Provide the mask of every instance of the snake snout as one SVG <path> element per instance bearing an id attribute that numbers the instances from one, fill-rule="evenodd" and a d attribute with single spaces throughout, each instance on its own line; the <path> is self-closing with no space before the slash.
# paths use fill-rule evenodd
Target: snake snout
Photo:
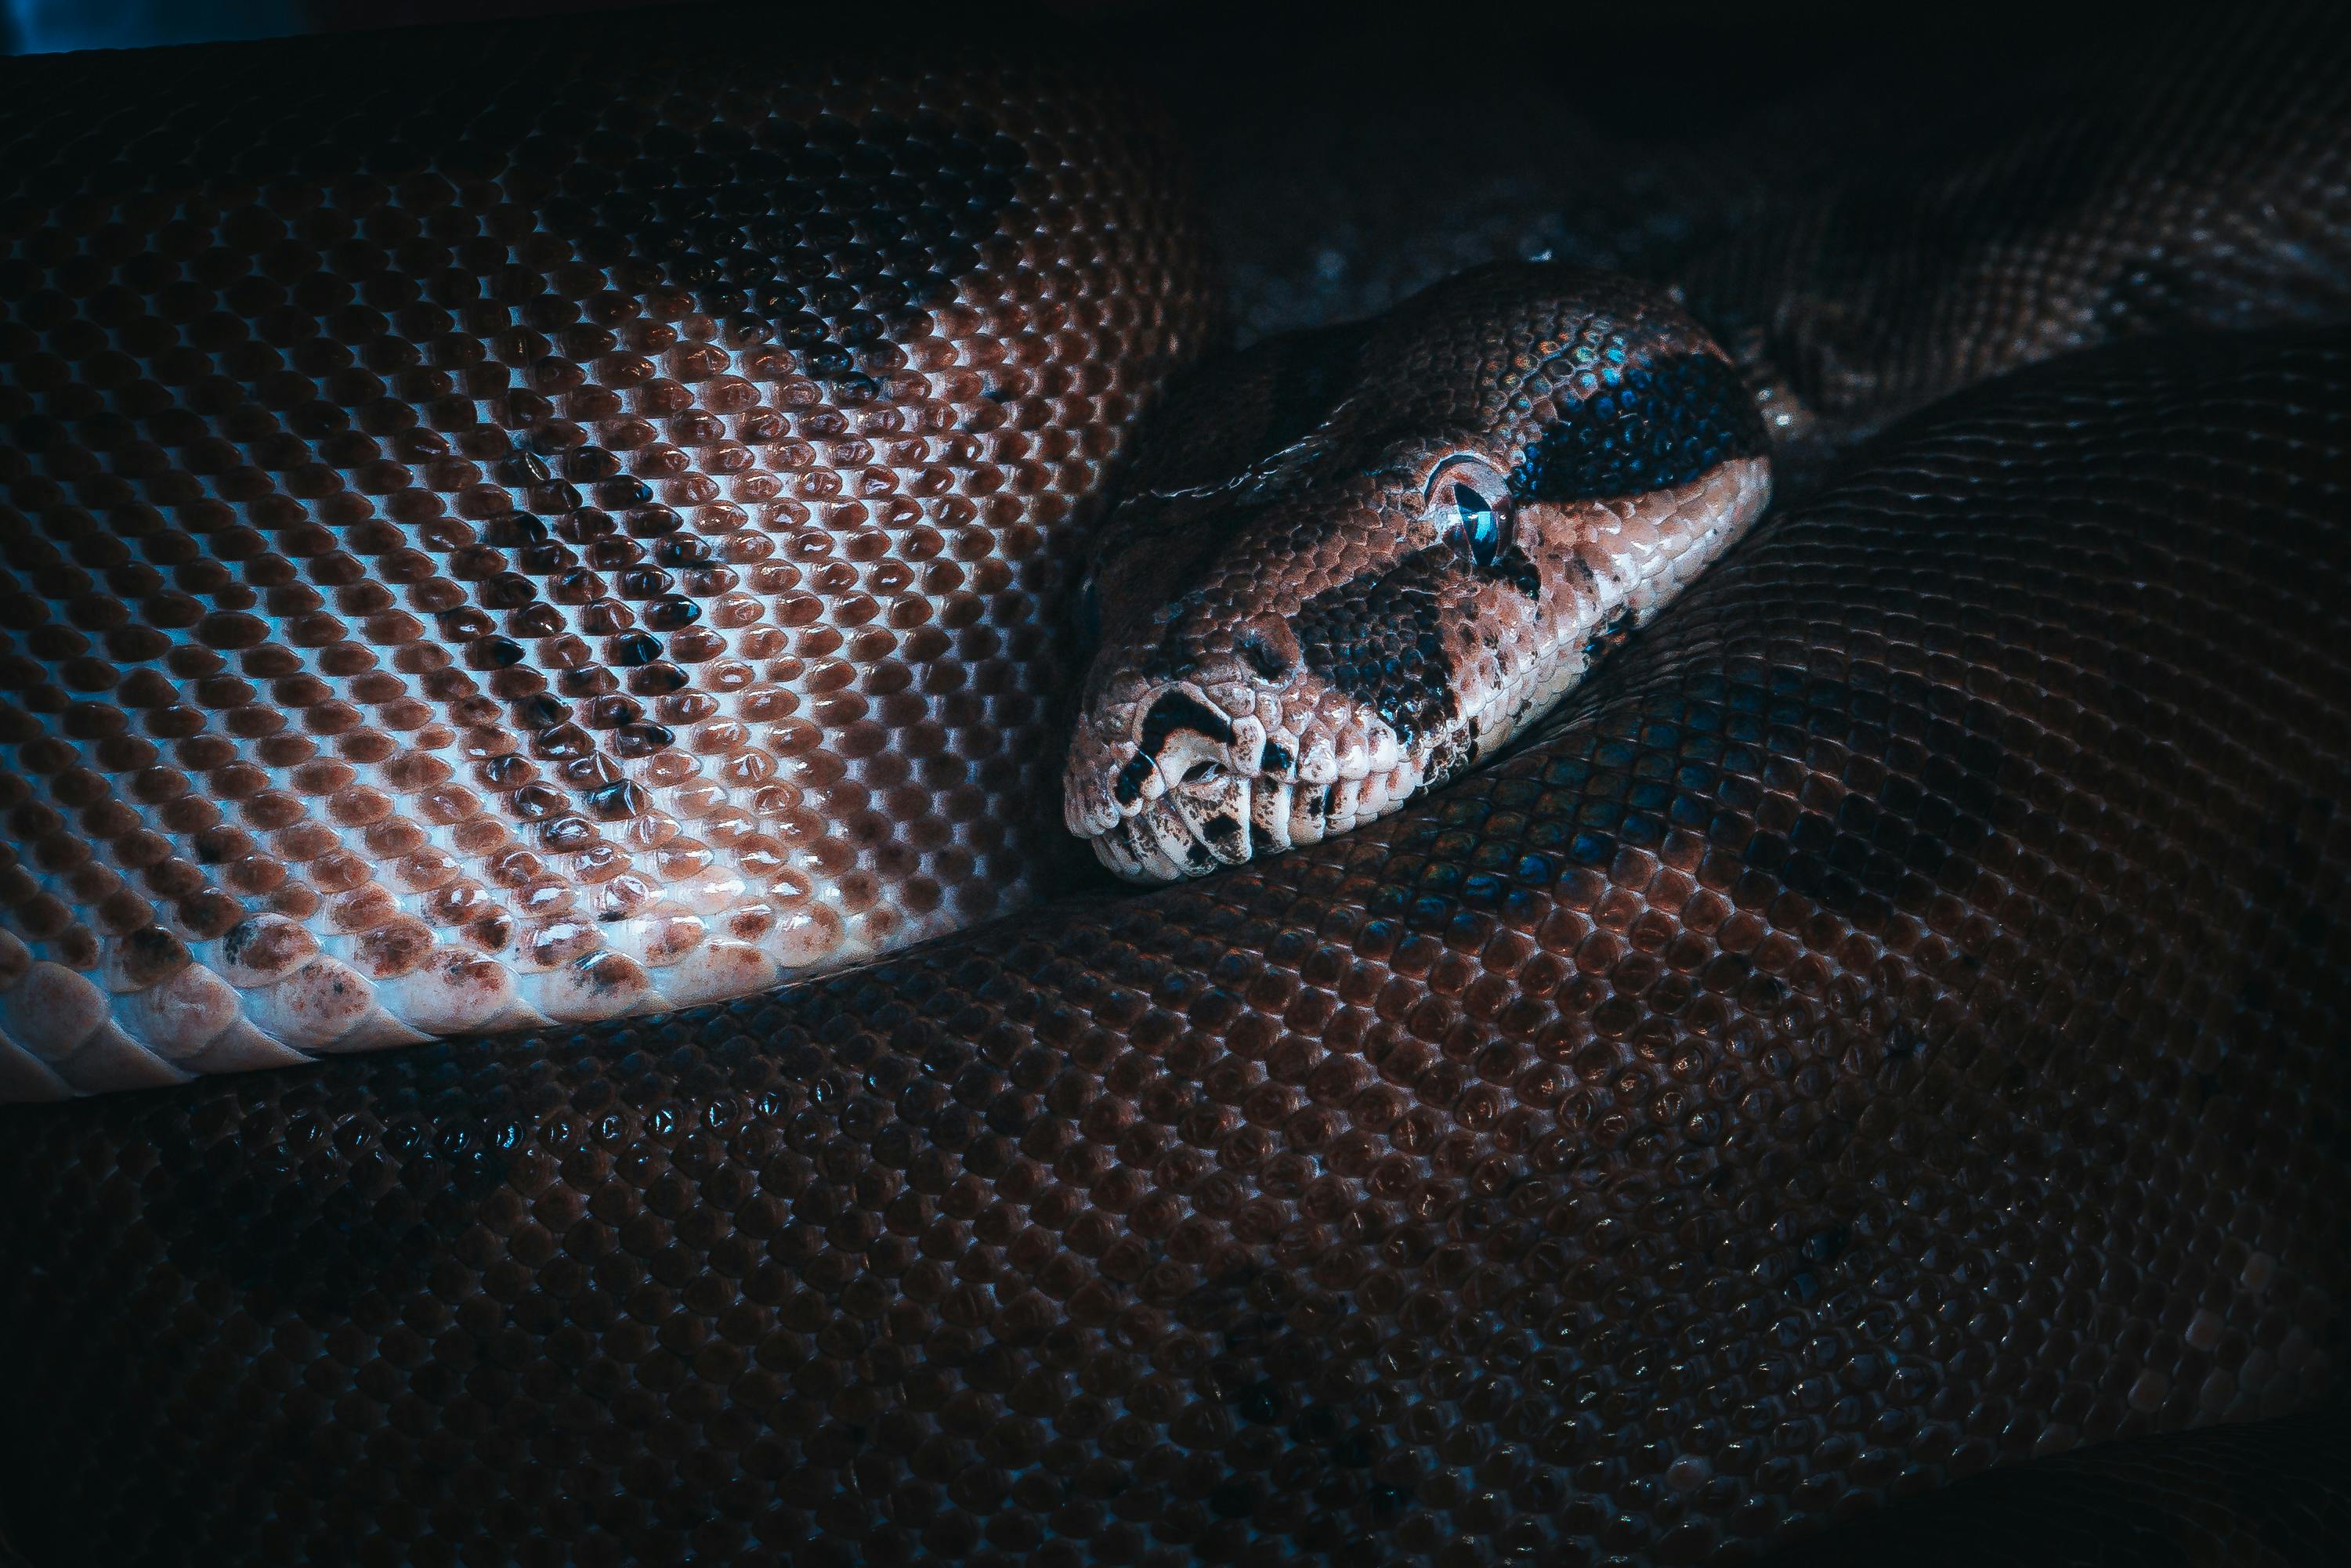
<path id="1" fill-rule="evenodd" d="M 1250 852 L 1249 803 L 1253 781 L 1266 756 L 1265 727 L 1247 703 L 1221 704 L 1197 683 L 1180 680 L 1158 685 L 1146 694 L 1082 722 L 1072 753 L 1064 812 L 1073 831 L 1092 840 L 1113 869 L 1149 880 L 1169 880 L 1246 859 Z"/>
<path id="2" fill-rule="evenodd" d="M 1265 730 L 1246 705 L 1218 703 L 1193 683 L 1182 682 L 1160 691 L 1152 701 L 1136 706 L 1127 741 L 1125 760 L 1111 783 L 1111 796 L 1124 816 L 1165 797 L 1180 797 L 1186 808 L 1200 805 L 1204 798 L 1221 794 L 1229 781 L 1257 772 Z"/>
<path id="3" fill-rule="evenodd" d="M 1259 679 L 1206 685 L 1189 680 L 1164 681 L 1095 708 L 1079 726 L 1066 782 L 1065 818 L 1072 832 L 1090 841 L 1105 865 L 1134 881 L 1155 883 L 1179 880 L 1319 840 L 1376 815 L 1417 787 L 1421 775 L 1389 730 L 1343 705 L 1321 713 L 1328 694 L 1283 690 Z M 1302 694 L 1306 706 L 1290 711 Z"/>
<path id="4" fill-rule="evenodd" d="M 1294 630 L 1284 617 L 1263 613 L 1252 616 L 1236 629 L 1230 640 L 1232 655 L 1256 680 L 1276 687 L 1289 683 L 1301 664 L 1301 652 Z"/>

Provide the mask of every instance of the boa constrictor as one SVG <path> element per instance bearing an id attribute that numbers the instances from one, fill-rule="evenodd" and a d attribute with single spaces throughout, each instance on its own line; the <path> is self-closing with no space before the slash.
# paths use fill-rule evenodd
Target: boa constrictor
<path id="1" fill-rule="evenodd" d="M 739 14 L 655 15 L 9 68 L 0 362 L 5 824 L 0 1073 L 0 1531 L 34 1563 L 1198 1563 L 1357 1552 L 1393 1562 L 1724 1562 L 1996 1465 L 1829 1548 L 2072 1561 L 2148 1538 L 2192 1561 L 2315 1561 L 2346 1539 L 2339 1421 L 2288 1416 L 2325 1397 L 2344 1348 L 2344 881 L 2351 338 L 2323 326 L 2351 297 L 2351 52 L 2325 21 L 2256 26 L 1951 163 L 1790 205 L 1656 289 L 1537 265 L 1469 274 L 1370 326 L 1332 325 L 1189 373 L 1127 458 L 1135 421 L 1214 330 L 1206 267 L 1166 134 L 1089 68 L 945 26 L 881 47 Z M 1066 811 L 1118 870 L 1203 882 L 987 918 L 1070 883 L 1059 741 L 1079 698 Z M 1082 693 L 1067 629 L 1105 475 L 1127 493 L 1091 562 L 1102 654 Z M 1771 463 L 1782 510 L 1619 654 L 1662 598 L 1626 554 L 1687 576 L 1760 512 Z M 975 925 L 877 967 L 772 987 Z"/>

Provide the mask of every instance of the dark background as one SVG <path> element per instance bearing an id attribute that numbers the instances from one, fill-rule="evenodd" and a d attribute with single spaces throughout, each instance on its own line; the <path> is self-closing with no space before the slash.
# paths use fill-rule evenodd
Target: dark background
<path id="1" fill-rule="evenodd" d="M 1593 78 L 1592 57 L 1609 49 L 1626 50 L 1622 89 L 1628 94 L 1670 93 L 1674 105 L 1665 117 L 1706 119 L 1738 100 L 1813 87 L 1809 67 L 1847 51 L 1868 55 L 1896 44 L 1926 72 L 1961 79 L 2004 55 L 2031 58 L 2057 40 L 2105 35 L 2114 22 L 2064 6 L 2003 0 L 1942 14 L 1844 0 L 1642 0 L 1642 4 L 1468 0 L 1393 7 L 1342 5 L 1317 0 L 1039 0 L 1026 6 L 999 0 L 964 0 L 958 11 L 1003 15 L 1014 29 L 1023 10 L 1172 57 L 1170 66 L 1213 68 L 1264 80 L 1301 67 L 1341 71 L 1367 51 L 1437 67 L 1461 98 L 1457 112 L 1479 113 L 1510 78 L 1556 71 Z M 691 10 L 708 0 L 0 0 L 0 54 L 189 43 L 640 7 Z M 773 9 L 814 13 L 832 6 L 773 0 Z"/>
<path id="2" fill-rule="evenodd" d="M 2049 108 L 2126 49 L 2111 18 L 2013 2 L 1923 13 L 1830 0 L 1665 0 L 1609 4 L 1426 0 L 1411 8 L 1228 0 L 960 0 L 946 9 L 967 28 L 977 18 L 1015 53 L 1024 38 L 1080 32 L 1166 104 L 1184 135 L 1228 282 L 1239 339 L 1373 312 L 1453 271 L 1496 256 L 1541 256 L 1661 278 L 1740 225 L 1867 168 L 1932 169 L 1941 150 L 1998 137 L 2003 120 Z M 620 8 L 622 0 L 0 0 L 0 53 L 191 42 L 516 17 L 559 27 L 566 14 Z M 775 9 L 809 15 L 870 5 L 892 31 L 921 26 L 900 5 L 849 0 L 824 6 L 778 3 Z M 688 26 L 702 0 L 655 3 Z M 2128 34 L 2149 29 L 2144 10 L 2132 13 Z"/>

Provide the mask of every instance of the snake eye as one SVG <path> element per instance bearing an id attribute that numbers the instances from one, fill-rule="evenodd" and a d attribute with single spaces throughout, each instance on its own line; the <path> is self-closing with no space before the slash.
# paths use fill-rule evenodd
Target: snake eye
<path id="1" fill-rule="evenodd" d="M 1458 453 L 1442 459 L 1426 481 L 1426 526 L 1432 526 L 1439 538 L 1449 542 L 1479 571 L 1493 571 L 1514 542 L 1516 509 L 1506 476 L 1489 462 L 1476 454 Z"/>
<path id="2" fill-rule="evenodd" d="M 1508 519 L 1483 494 L 1467 484 L 1456 483 L 1452 487 L 1453 535 L 1479 569 L 1490 569 L 1508 544 Z"/>

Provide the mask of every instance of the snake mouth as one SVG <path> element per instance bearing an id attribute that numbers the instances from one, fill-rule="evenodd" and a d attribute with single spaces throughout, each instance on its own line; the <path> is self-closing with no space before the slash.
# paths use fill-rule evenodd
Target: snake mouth
<path id="1" fill-rule="evenodd" d="M 1220 690 L 1213 695 L 1188 682 L 1159 683 L 1097 710 L 1081 724 L 1072 747 L 1065 790 L 1065 821 L 1115 874 L 1142 883 L 1181 880 L 1340 833 L 1395 808 L 1419 788 L 1426 776 L 1426 747 L 1405 749 L 1390 727 L 1369 714 L 1315 714 L 1302 722 L 1274 695 Z"/>

